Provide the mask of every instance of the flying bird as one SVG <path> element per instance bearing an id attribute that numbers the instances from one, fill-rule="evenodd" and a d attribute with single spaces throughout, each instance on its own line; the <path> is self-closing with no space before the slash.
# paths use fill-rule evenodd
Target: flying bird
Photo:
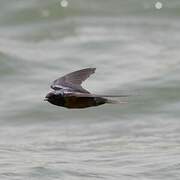
<path id="1" fill-rule="evenodd" d="M 96 68 L 88 68 L 80 70 L 79 70 L 65 75 L 53 81 L 53 82 L 50 87 L 54 90 L 50 92 L 46 95 L 46 96 L 44 100 L 54 105 L 60 106 L 68 108 L 85 108 L 94 106 L 98 106 L 107 103 L 116 103 L 116 101 L 109 99 L 106 98 L 111 97 L 127 97 L 127 95 L 113 96 L 115 95 L 99 95 L 93 94 L 88 91 L 81 86 L 82 82 L 86 80 L 89 76 L 95 72 Z"/>

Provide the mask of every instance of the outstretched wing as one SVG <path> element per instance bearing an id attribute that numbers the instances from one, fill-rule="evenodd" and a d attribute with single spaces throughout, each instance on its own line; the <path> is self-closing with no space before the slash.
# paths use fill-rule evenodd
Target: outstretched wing
<path id="1" fill-rule="evenodd" d="M 89 93 L 88 91 L 83 88 L 82 87 L 81 85 L 83 81 L 85 81 L 90 75 L 94 73 L 96 69 L 94 68 L 87 68 L 85 69 L 84 69 L 67 74 L 64 76 L 59 78 L 54 81 L 53 82 L 51 86 L 51 88 L 56 90 L 59 89 L 70 89 L 80 92 L 85 93 Z"/>

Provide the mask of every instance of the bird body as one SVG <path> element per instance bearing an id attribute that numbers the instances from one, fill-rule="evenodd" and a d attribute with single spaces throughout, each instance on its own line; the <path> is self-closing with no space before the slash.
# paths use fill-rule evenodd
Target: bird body
<path id="1" fill-rule="evenodd" d="M 70 96 L 72 97 L 65 98 L 65 102 L 64 106 L 70 108 L 85 108 L 93 106 L 98 106 L 106 103 L 106 99 L 105 98 L 97 97 L 99 98 L 93 97 L 80 97 Z"/>
<path id="2" fill-rule="evenodd" d="M 77 109 L 81 108 L 85 108 L 94 106 L 98 106 L 107 103 L 114 103 L 115 101 L 107 99 L 106 97 L 128 97 L 125 95 L 118 96 L 98 95 L 92 94 L 81 86 L 82 82 L 88 78 L 89 76 L 95 72 L 95 68 L 87 68 L 81 70 L 70 73 L 53 81 L 51 88 L 55 90 L 53 91 L 52 91 L 46 95 L 45 100 L 49 102 L 54 105 L 60 106 L 68 108 L 77 108 Z"/>

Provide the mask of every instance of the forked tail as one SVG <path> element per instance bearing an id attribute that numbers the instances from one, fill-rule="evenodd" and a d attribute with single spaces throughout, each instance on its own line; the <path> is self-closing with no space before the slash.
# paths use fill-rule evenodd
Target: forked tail
<path id="1" fill-rule="evenodd" d="M 115 104 L 125 104 L 129 102 L 126 101 L 121 101 L 109 99 L 106 99 L 106 103 Z"/>

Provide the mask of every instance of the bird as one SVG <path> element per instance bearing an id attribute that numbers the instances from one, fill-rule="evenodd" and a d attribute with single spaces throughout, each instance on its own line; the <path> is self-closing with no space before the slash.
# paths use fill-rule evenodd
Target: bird
<path id="1" fill-rule="evenodd" d="M 50 92 L 46 95 L 44 100 L 54 105 L 63 107 L 71 109 L 79 109 L 97 106 L 102 105 L 108 103 L 117 103 L 117 101 L 112 100 L 107 97 L 126 97 L 129 95 L 99 95 L 90 93 L 89 91 L 85 89 L 81 86 L 82 82 L 86 80 L 89 76 L 95 73 L 96 68 L 87 68 L 69 73 L 53 81 L 53 82 L 50 87 L 54 90 Z"/>

